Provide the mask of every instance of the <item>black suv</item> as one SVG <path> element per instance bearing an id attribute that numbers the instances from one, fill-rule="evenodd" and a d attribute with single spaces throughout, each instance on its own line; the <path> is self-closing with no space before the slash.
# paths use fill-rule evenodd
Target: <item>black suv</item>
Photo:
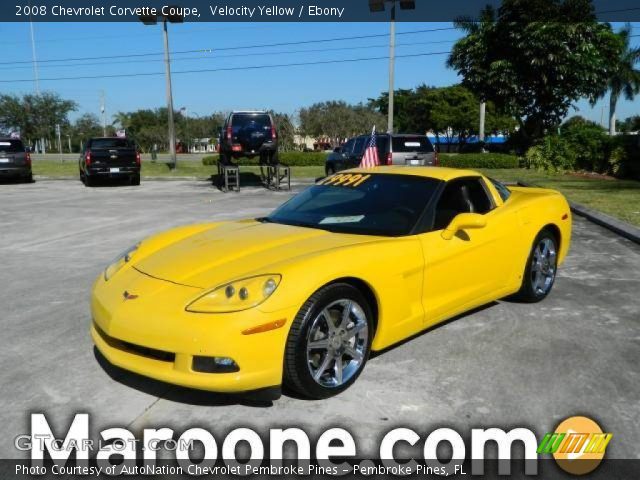
<path id="1" fill-rule="evenodd" d="M 21 140 L 14 138 L 0 138 L 0 178 L 20 179 L 26 182 L 32 182 L 32 171 L 30 154 L 26 150 Z"/>
<path id="2" fill-rule="evenodd" d="M 435 166 L 439 165 L 438 155 L 429 139 L 425 135 L 409 134 L 377 134 L 376 139 L 379 161 L 381 165 L 396 165 Z M 325 170 L 327 175 L 346 169 L 358 167 L 370 139 L 370 135 L 361 135 L 350 139 L 340 147 L 336 148 L 326 159 Z"/>
<path id="3" fill-rule="evenodd" d="M 269 113 L 262 111 L 236 111 L 229 114 L 221 131 L 219 142 L 220 161 L 224 164 L 229 164 L 232 158 L 237 159 L 241 157 L 253 158 L 260 155 L 260 163 L 271 163 L 277 152 L 277 138 L 276 127 L 272 117 Z"/>

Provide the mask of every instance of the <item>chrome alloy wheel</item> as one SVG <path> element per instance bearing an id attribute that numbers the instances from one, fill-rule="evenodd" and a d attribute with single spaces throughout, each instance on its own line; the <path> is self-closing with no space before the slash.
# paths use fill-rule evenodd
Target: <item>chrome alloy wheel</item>
<path id="1" fill-rule="evenodd" d="M 557 256 L 555 244 L 550 238 L 546 237 L 540 240 L 534 251 L 531 268 L 531 277 L 532 287 L 536 295 L 542 295 L 548 293 L 551 288 L 555 277 L 557 264 Z"/>
<path id="2" fill-rule="evenodd" d="M 368 345 L 368 324 L 364 311 L 358 303 L 349 299 L 341 299 L 331 303 L 319 313 L 313 321 L 307 339 L 307 362 L 310 373 L 315 382 L 325 387 L 339 387 L 355 375 L 363 365 Z"/>

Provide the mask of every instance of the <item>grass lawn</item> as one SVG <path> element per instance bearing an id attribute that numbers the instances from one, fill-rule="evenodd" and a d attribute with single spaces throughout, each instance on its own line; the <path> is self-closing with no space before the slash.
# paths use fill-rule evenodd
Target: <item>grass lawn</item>
<path id="1" fill-rule="evenodd" d="M 482 173 L 505 182 L 514 182 L 521 181 L 559 190 L 570 200 L 603 212 L 640 227 L 640 182 L 631 180 L 619 180 L 599 178 L 589 178 L 573 175 L 550 174 L 524 169 L 485 169 Z M 171 170 L 163 163 L 143 162 L 143 178 L 147 177 L 193 177 L 207 179 L 215 172 L 215 166 L 206 166 L 197 161 L 179 162 L 176 170 Z M 45 160 L 32 162 L 34 174 L 49 177 L 70 177 L 77 178 L 78 173 L 76 161 L 63 162 Z M 316 178 L 324 175 L 324 166 L 300 166 L 292 168 L 292 178 Z M 259 168 L 255 166 L 241 166 L 242 178 L 241 183 L 249 184 L 258 182 Z"/>
<path id="2" fill-rule="evenodd" d="M 165 163 L 153 163 L 143 161 L 142 168 L 142 178 L 157 177 L 193 177 L 205 179 L 216 173 L 216 166 L 205 166 L 201 162 L 193 161 L 178 161 L 178 167 L 174 170 L 170 170 Z M 33 173 L 36 175 L 55 178 L 58 177 L 78 177 L 78 166 L 76 161 L 67 161 L 63 162 L 52 160 L 39 160 L 33 162 Z M 324 175 L 324 167 L 320 166 L 303 166 L 292 168 L 292 178 L 316 178 Z M 259 175 L 259 167 L 255 166 L 241 166 L 242 173 Z"/>
<path id="3" fill-rule="evenodd" d="M 532 170 L 520 169 L 488 169 L 483 171 L 484 174 L 505 182 L 512 182 L 521 181 L 557 190 L 563 193 L 569 201 L 575 202 L 616 217 L 624 221 L 640 227 L 640 182 L 632 180 L 622 180 L 599 178 L 590 178 L 574 175 L 549 174 Z"/>

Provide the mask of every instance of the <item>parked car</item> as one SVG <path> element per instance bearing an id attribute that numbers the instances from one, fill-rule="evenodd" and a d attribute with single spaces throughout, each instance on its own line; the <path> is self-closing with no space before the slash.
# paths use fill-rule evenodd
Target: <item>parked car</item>
<path id="1" fill-rule="evenodd" d="M 219 146 L 220 159 L 222 163 L 229 163 L 232 158 L 237 159 L 241 157 L 252 158 L 259 155 L 262 163 L 268 163 L 277 153 L 277 139 L 276 126 L 271 115 L 264 111 L 236 111 L 229 114 L 221 131 Z"/>
<path id="2" fill-rule="evenodd" d="M 435 166 L 439 164 L 438 155 L 427 136 L 414 134 L 378 134 L 376 138 L 379 159 L 381 165 L 400 165 Z M 361 135 L 350 139 L 341 146 L 336 148 L 326 159 L 325 170 L 327 175 L 346 169 L 358 167 L 371 135 Z"/>
<path id="3" fill-rule="evenodd" d="M 26 150 L 24 145 L 20 139 L 10 138 L 0 138 L 0 178 L 7 178 L 32 182 L 33 180 L 30 154 Z"/>
<path id="4" fill-rule="evenodd" d="M 89 139 L 79 159 L 79 172 L 80 180 L 87 186 L 93 186 L 97 179 L 128 179 L 131 185 L 140 185 L 141 156 L 134 142 L 128 138 L 116 137 L 99 137 Z"/>

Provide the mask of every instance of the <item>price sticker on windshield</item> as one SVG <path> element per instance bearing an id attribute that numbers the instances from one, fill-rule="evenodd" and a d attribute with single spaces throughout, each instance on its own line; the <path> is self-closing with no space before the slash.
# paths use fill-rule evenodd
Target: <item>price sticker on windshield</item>
<path id="1" fill-rule="evenodd" d="M 368 174 L 366 175 L 358 173 L 346 173 L 342 174 L 336 174 L 329 177 L 319 182 L 319 185 L 336 186 L 353 187 L 357 187 L 361 185 L 367 181 L 370 177 L 372 176 Z"/>

